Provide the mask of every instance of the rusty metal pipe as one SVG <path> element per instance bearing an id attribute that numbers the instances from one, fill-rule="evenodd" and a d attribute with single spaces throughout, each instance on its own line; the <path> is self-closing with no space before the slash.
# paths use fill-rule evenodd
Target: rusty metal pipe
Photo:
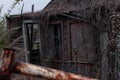
<path id="1" fill-rule="evenodd" d="M 17 62 L 19 63 L 15 63 L 13 66 L 13 70 L 11 70 L 15 73 L 18 73 L 28 75 L 37 77 L 41 77 L 54 80 L 96 80 L 96 79 L 84 77 L 82 76 L 70 73 L 68 73 L 58 70 L 47 68 L 43 67 L 30 64 L 22 62 Z"/>
<path id="2" fill-rule="evenodd" d="M 14 57 L 15 51 L 13 49 L 5 48 L 4 50 L 3 61 L 4 59 L 4 64 L 0 69 L 0 80 L 10 80 L 11 73 L 15 73 L 27 75 L 38 77 L 42 78 L 41 77 L 50 80 L 48 79 L 55 80 L 98 80 L 96 79 L 90 78 L 79 75 L 74 74 L 65 72 L 63 71 L 58 70 L 44 67 L 40 66 L 37 66 L 32 64 L 21 62 L 14 62 Z M 9 79 L 4 79 L 7 77 Z"/>
<path id="3" fill-rule="evenodd" d="M 3 62 L 4 62 L 2 66 L 1 68 L 0 66 L 0 80 L 11 80 L 11 76 L 10 67 L 12 63 L 13 61 L 14 63 L 14 59 L 15 51 L 14 49 L 6 48 L 5 47 L 3 54 Z"/>

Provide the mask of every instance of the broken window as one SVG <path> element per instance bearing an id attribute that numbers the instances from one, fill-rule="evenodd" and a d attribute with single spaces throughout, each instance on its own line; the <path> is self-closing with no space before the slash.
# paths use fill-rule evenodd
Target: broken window
<path id="1" fill-rule="evenodd" d="M 27 34 L 28 44 L 28 50 L 32 50 L 39 49 L 39 26 L 36 24 L 29 23 L 31 24 L 27 23 L 26 26 L 27 30 Z"/>
<path id="2" fill-rule="evenodd" d="M 34 64 L 39 64 L 40 60 L 39 62 L 40 58 L 39 60 L 40 54 L 39 56 L 40 49 L 39 45 L 40 47 L 40 30 L 39 26 L 36 22 L 32 21 L 27 21 L 25 22 L 24 23 L 24 28 L 23 26 L 24 30 L 23 28 L 24 34 L 24 41 L 26 50 L 30 51 L 29 57 L 29 61 Z"/>

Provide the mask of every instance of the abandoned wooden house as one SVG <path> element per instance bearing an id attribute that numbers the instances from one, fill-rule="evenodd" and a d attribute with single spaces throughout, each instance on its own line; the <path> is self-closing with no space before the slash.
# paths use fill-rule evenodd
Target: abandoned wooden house
<path id="1" fill-rule="evenodd" d="M 58 69 L 74 73 L 97 78 L 103 80 L 114 80 L 114 79 L 118 80 L 120 77 L 120 54 L 118 48 L 119 50 L 119 37 L 116 35 L 119 35 L 119 25 L 120 19 L 119 15 L 120 7 L 120 1 L 118 0 L 65 0 L 51 0 L 51 1 L 43 10 L 39 12 L 19 14 L 20 15 L 12 15 L 8 17 L 7 18 L 8 29 L 12 28 L 13 27 L 20 27 L 19 29 L 12 34 L 9 35 L 9 41 L 11 42 L 16 38 L 22 35 L 23 35 L 23 40 L 16 45 L 14 46 L 22 47 L 26 50 L 30 51 L 30 54 L 25 56 L 27 57 L 25 58 L 29 58 L 28 62 L 40 65 Z"/>

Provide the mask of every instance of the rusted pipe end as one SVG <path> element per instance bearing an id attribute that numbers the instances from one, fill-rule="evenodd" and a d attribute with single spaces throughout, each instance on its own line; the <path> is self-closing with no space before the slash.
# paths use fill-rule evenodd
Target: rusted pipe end
<path id="1" fill-rule="evenodd" d="M 0 69 L 0 80 L 10 80 L 11 74 L 10 69 L 11 65 L 14 61 L 15 50 L 10 48 L 4 48 L 3 59 L 3 65 Z"/>

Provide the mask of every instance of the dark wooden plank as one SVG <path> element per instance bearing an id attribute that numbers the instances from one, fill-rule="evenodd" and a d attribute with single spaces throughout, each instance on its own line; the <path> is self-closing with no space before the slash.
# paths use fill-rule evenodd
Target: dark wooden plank
<path id="1" fill-rule="evenodd" d="M 69 22 L 64 21 L 62 25 L 62 46 L 63 60 L 62 58 L 63 62 L 60 64 L 62 64 L 62 68 L 63 70 L 68 72 L 72 72 L 71 65 L 71 63 L 69 62 L 66 63 L 66 61 L 71 61 L 70 48 L 70 38 L 69 29 L 69 25 L 67 23 Z"/>
<path id="2" fill-rule="evenodd" d="M 100 36 L 100 45 L 102 58 L 102 80 L 109 80 L 109 53 L 108 50 L 109 52 L 108 47 L 108 42 L 109 42 L 108 38 L 108 34 L 106 33 L 101 33 Z"/>
<path id="3" fill-rule="evenodd" d="M 87 23 L 81 22 L 79 23 L 73 23 L 70 25 L 71 35 L 71 44 L 72 56 L 72 60 L 75 61 L 81 62 L 82 63 L 77 63 L 71 66 L 75 69 L 73 69 L 75 72 L 76 73 L 87 76 L 88 74 L 90 77 L 91 73 L 90 75 L 91 71 L 91 66 L 93 65 L 89 65 L 94 62 L 95 54 L 95 47 L 94 40 L 93 31 L 92 27 L 88 26 Z M 77 64 L 77 68 L 76 66 Z"/>
<path id="4" fill-rule="evenodd" d="M 93 66 L 89 64 L 85 64 L 85 72 L 86 76 L 91 76 L 91 66 Z"/>
<path id="5" fill-rule="evenodd" d="M 48 27 L 47 28 L 45 35 L 46 37 L 44 45 L 45 45 L 45 57 L 44 55 L 45 66 L 49 67 L 54 68 L 55 65 L 54 65 L 53 61 L 55 57 L 55 39 L 54 41 L 55 37 L 54 32 L 54 27 L 52 25 Z"/>
<path id="6" fill-rule="evenodd" d="M 66 61 L 70 61 L 71 60 L 70 49 L 70 38 L 69 25 L 66 23 L 68 22 L 62 24 L 64 25 L 62 35 L 63 37 L 63 42 L 62 40 L 63 46 L 62 44 L 63 48 L 63 60 Z"/>
<path id="7" fill-rule="evenodd" d="M 91 76 L 91 74 L 92 70 L 91 72 L 92 65 L 88 63 L 80 63 L 82 64 L 78 64 L 78 74 L 80 74 L 86 76 Z"/>
<path id="8" fill-rule="evenodd" d="M 92 28 L 91 29 L 88 25 L 87 27 L 87 23 L 74 23 L 70 25 L 71 29 L 71 44 L 72 54 L 72 58 L 73 60 L 76 59 L 74 56 L 78 55 L 79 58 L 78 59 L 79 61 L 84 62 L 90 62 L 94 60 L 95 50 L 94 39 L 93 35 Z"/>

